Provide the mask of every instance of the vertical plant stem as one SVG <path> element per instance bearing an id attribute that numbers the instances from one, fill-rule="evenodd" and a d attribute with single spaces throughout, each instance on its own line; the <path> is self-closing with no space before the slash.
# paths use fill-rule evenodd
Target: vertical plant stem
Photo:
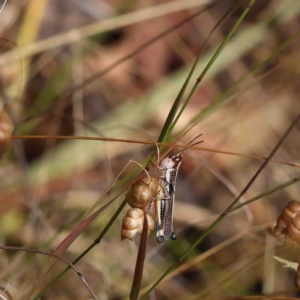
<path id="1" fill-rule="evenodd" d="M 141 285 L 143 275 L 144 263 L 146 255 L 147 238 L 148 228 L 148 224 L 146 212 L 144 210 L 144 217 L 143 228 L 140 241 L 136 264 L 135 267 L 134 277 L 131 289 L 130 296 L 130 300 L 136 300 L 138 297 Z"/>
<path id="2" fill-rule="evenodd" d="M 250 0 L 249 4 L 248 5 L 241 15 L 238 20 L 217 50 L 208 63 L 196 81 L 182 108 L 176 117 L 176 118 L 170 128 L 170 131 L 172 131 L 185 109 L 203 78 L 216 60 L 223 50 L 237 29 L 245 17 L 248 13 L 251 7 L 255 2 L 257 0 Z M 225 19 L 235 8 L 236 10 L 236 6 L 230 9 L 229 9 L 227 13 L 223 16 L 219 23 Z"/>

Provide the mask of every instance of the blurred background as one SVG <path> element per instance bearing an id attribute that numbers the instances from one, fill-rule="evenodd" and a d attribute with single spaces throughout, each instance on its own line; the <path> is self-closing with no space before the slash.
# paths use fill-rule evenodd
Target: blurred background
<path id="1" fill-rule="evenodd" d="M 77 140 L 40 139 L 9 140 L 10 129 L 14 127 L 13 135 L 31 135 L 87 136 L 139 140 L 157 140 L 172 105 L 208 35 L 224 14 L 235 4 L 241 4 L 215 30 L 202 54 L 189 89 L 246 7 L 249 1 L 178 0 L 174 1 L 129 1 L 30 0 L 26 1 L 7 1 L 0 14 L 1 41 L 0 68 L 1 129 L 0 194 L 0 245 L 30 248 L 53 253 L 62 240 L 80 223 L 132 157 L 141 148 L 141 144 Z M 202 146 L 206 148 L 267 157 L 299 111 L 299 39 L 290 40 L 299 30 L 299 0 L 272 0 L 256 2 L 222 53 L 204 78 L 176 126 L 173 139 L 196 122 L 200 121 L 181 141 L 184 145 L 200 133 L 204 133 Z M 239 296 L 263 293 L 295 296 L 294 283 L 295 274 L 274 261 L 273 254 L 297 262 L 299 250 L 288 247 L 273 237 L 270 231 L 280 211 L 291 200 L 300 200 L 298 183 L 231 213 L 174 271 L 151 295 L 149 299 L 209 299 L 227 296 Z M 158 246 L 154 232 L 149 236 L 142 287 L 144 293 L 155 282 L 231 203 L 247 184 L 261 164 L 260 160 L 205 151 L 184 151 L 184 158 L 177 177 L 174 225 L 178 239 Z M 137 236 L 133 242 L 120 239 L 121 223 L 128 206 L 121 213 L 101 242 L 76 265 L 99 299 L 127 299 L 130 291 L 139 241 Z M 21 251 L 0 250 L 0 289 L 5 299 L 24 299 L 51 264 L 49 257 Z M 299 175 L 298 167 L 270 162 L 241 201 L 250 199 Z M 82 232 L 63 256 L 71 262 L 95 240 L 125 198 L 123 194 Z M 87 299 L 91 296 L 74 271 L 70 271 L 45 293 L 42 299 Z M 299 123 L 275 155 L 276 159 L 292 163 L 299 163 Z M 142 170 L 131 163 L 97 206 L 99 208 L 123 190 Z M 34 293 L 41 291 L 66 265 L 60 260 L 47 274 Z M 147 146 L 135 156 L 134 160 L 144 165 L 155 147 Z M 187 22 L 163 35 L 161 35 L 183 20 Z"/>

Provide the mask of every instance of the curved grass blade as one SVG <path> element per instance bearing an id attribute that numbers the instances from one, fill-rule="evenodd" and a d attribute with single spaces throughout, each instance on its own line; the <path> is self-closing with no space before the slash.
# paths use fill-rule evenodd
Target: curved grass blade
<path id="1" fill-rule="evenodd" d="M 121 195 L 124 191 L 118 195 L 101 208 L 91 215 L 87 217 L 61 242 L 56 251 L 56 254 L 60 255 L 64 253 L 67 249 L 74 241 L 85 228 L 104 210 L 115 200 Z M 108 192 L 113 185 L 125 170 L 131 161 L 130 159 L 127 164 L 124 167 L 114 179 L 110 185 L 109 185 L 101 196 L 99 200 L 94 204 L 88 213 L 88 215 L 89 215 Z M 142 146 L 138 152 L 134 154 L 132 158 L 144 148 L 144 146 Z"/>
<path id="2" fill-rule="evenodd" d="M 198 122 L 208 116 L 214 111 L 219 108 L 232 101 L 234 98 L 233 96 L 234 90 L 250 76 L 265 66 L 270 60 L 274 58 L 286 48 L 292 42 L 296 39 L 300 37 L 300 31 L 298 31 L 278 47 L 266 58 L 258 64 L 254 66 L 244 75 L 225 91 L 214 101 L 205 108 L 189 122 L 192 124 L 195 122 Z"/>
<path id="3" fill-rule="evenodd" d="M 98 300 L 98 298 L 90 287 L 85 279 L 81 273 L 76 269 L 74 265 L 62 257 L 58 255 L 51 253 L 34 249 L 30 249 L 21 247 L 9 246 L 0 246 L 0 249 L 7 250 L 13 250 L 29 252 L 43 255 L 48 256 L 54 257 L 61 260 L 67 264 L 68 264 L 69 268 L 72 268 L 74 272 L 75 272 L 86 287 L 87 289 L 93 297 L 93 298 Z M 5 298 L 0 297 L 3 299 Z"/>
<path id="4" fill-rule="evenodd" d="M 110 220 L 106 226 L 92 244 L 80 255 L 71 263 L 74 265 L 79 261 L 92 249 L 98 244 L 99 244 L 106 233 L 110 228 L 125 206 L 127 202 L 124 200 L 120 206 Z M 63 275 L 67 273 L 67 272 L 70 268 L 70 266 L 68 266 L 49 283 L 33 300 L 39 300 L 42 295 L 50 289 Z"/>
<path id="5" fill-rule="evenodd" d="M 60 244 L 57 248 L 55 252 L 56 255 L 62 255 L 69 247 L 74 241 L 89 224 L 100 214 L 116 199 L 113 199 L 110 201 L 90 216 L 85 219 L 69 234 L 67 236 Z M 56 260 L 52 259 L 52 263 Z"/>

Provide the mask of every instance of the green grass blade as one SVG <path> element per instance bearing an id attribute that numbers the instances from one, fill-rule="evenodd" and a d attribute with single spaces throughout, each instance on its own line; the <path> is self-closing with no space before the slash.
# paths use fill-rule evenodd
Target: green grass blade
<path id="1" fill-rule="evenodd" d="M 179 119 L 188 103 L 194 93 L 195 90 L 199 83 L 197 79 L 196 87 L 194 86 L 192 91 L 189 95 L 189 99 L 185 101 L 185 103 L 174 121 L 173 121 L 177 113 L 180 104 L 185 93 L 187 87 L 195 71 L 197 65 L 200 59 L 202 53 L 209 39 L 213 33 L 219 26 L 229 15 L 231 13 L 235 10 L 238 5 L 235 5 L 228 10 L 217 23 L 214 27 L 209 34 L 202 47 L 183 85 L 173 104 L 163 128 L 159 137 L 158 142 L 164 142 L 168 137 L 170 135 Z M 213 63 L 213 59 L 216 54 L 215 54 L 206 67 L 202 73 L 202 77 L 205 75 Z M 217 53 L 220 48 L 215 52 Z M 229 38 L 227 41 L 228 42 Z"/>
<path id="2" fill-rule="evenodd" d="M 298 31 L 287 40 L 278 47 L 265 59 L 251 68 L 248 73 L 244 75 L 229 88 L 225 91 L 214 101 L 205 108 L 197 115 L 190 121 L 190 125 L 196 123 L 202 120 L 213 113 L 213 112 L 226 104 L 230 102 L 234 99 L 234 92 L 240 84 L 242 84 L 249 77 L 253 74 L 258 71 L 262 68 L 279 54 L 288 46 L 295 40 L 300 37 L 300 31 Z"/>
<path id="3" fill-rule="evenodd" d="M 200 54 L 202 53 L 204 48 L 207 43 L 208 39 L 207 39 L 204 44 L 191 69 L 179 93 L 177 96 L 169 113 L 165 123 L 158 139 L 158 142 L 164 142 L 168 137 L 171 133 L 174 127 L 174 125 L 172 128 L 173 121 L 176 115 L 181 101 L 185 93 L 187 87 L 194 72 L 200 58 Z M 208 37 L 209 39 L 210 35 L 211 37 L 212 31 Z"/>
<path id="4" fill-rule="evenodd" d="M 298 176 L 284 183 L 277 186 L 270 190 L 260 194 L 240 204 L 235 206 L 231 209 L 228 211 L 232 212 L 243 206 L 251 203 L 257 200 L 267 196 L 277 191 L 285 188 L 295 183 L 300 181 L 300 176 Z"/>
<path id="5" fill-rule="evenodd" d="M 197 79 L 182 108 L 178 114 L 175 120 L 172 124 L 170 128 L 170 132 L 173 130 L 176 125 L 176 124 L 190 101 L 196 90 L 201 81 L 218 57 L 240 24 L 248 12 L 250 8 L 249 6 L 243 13 L 233 28 L 216 51 L 200 75 Z M 238 2 L 238 4 L 230 8 L 222 17 L 213 28 L 205 42 L 203 47 L 200 52 L 197 58 L 193 67 L 194 68 L 195 68 L 198 61 L 205 45 L 206 45 L 210 37 L 213 33 L 224 20 L 236 9 L 239 4 Z"/>

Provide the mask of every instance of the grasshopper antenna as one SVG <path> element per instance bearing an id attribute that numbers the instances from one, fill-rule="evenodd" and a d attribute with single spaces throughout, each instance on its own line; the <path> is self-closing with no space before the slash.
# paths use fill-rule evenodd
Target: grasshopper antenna
<path id="1" fill-rule="evenodd" d="M 204 142 L 205 141 L 201 141 L 195 142 L 198 138 L 204 135 L 204 133 L 202 133 L 198 135 L 187 144 L 187 146 L 193 147 L 194 146 Z M 181 151 L 182 152 L 183 152 L 191 148 L 187 148 Z M 194 142 L 196 143 L 193 143 Z"/>

